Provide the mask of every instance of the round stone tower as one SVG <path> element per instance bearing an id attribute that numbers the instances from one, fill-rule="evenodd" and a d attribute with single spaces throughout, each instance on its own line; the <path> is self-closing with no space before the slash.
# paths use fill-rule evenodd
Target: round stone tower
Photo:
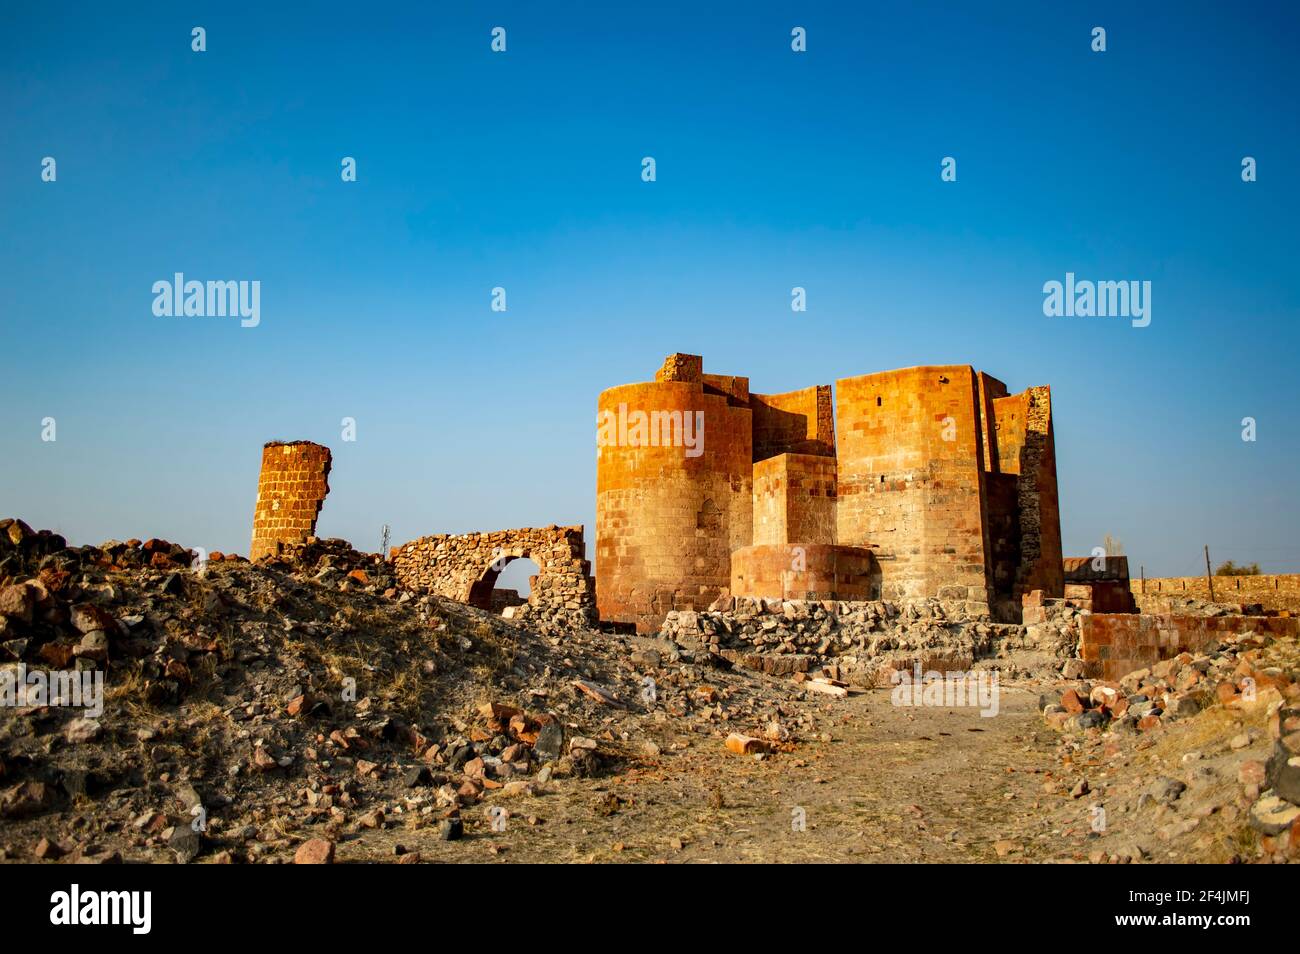
<path id="1" fill-rule="evenodd" d="M 670 355 L 653 382 L 620 386 L 606 390 L 599 396 L 597 422 L 596 578 L 598 611 L 603 620 L 634 623 L 640 632 L 654 632 L 672 609 L 704 609 L 730 586 L 730 552 L 751 542 L 753 519 L 752 486 L 752 432 L 747 379 L 703 374 L 700 356 Z"/>

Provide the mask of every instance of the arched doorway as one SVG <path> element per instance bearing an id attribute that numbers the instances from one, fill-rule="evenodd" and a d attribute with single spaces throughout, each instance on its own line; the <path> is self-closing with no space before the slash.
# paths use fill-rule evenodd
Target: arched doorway
<path id="1" fill-rule="evenodd" d="M 528 603 L 533 583 L 543 570 L 527 552 L 505 554 L 494 560 L 471 586 L 467 602 L 472 606 L 500 614 L 506 607 Z"/>

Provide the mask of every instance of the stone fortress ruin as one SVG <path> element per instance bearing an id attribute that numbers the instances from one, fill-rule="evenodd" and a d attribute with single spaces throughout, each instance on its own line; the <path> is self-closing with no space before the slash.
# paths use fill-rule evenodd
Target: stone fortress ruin
<path id="1" fill-rule="evenodd" d="M 752 394 L 746 377 L 705 373 L 700 355 L 669 354 L 653 381 L 612 387 L 599 395 L 597 411 L 596 577 L 592 575 L 582 526 L 552 526 L 420 537 L 384 554 L 399 586 L 561 629 L 598 624 L 687 639 L 720 631 L 804 631 L 806 621 L 839 616 L 849 632 L 874 633 L 872 619 L 902 612 L 978 624 L 1020 624 L 1031 635 L 1074 619 L 1067 641 L 1088 673 L 1114 675 L 1209 644 L 1228 626 L 1294 627 L 1295 621 L 1217 622 L 1185 604 L 1199 581 L 1131 579 L 1125 556 L 1062 558 L 1050 388 L 1036 385 L 1012 395 L 1001 381 L 968 365 L 924 366 L 851 377 L 782 394 Z M 307 441 L 272 442 L 263 447 L 250 555 L 253 560 L 286 558 L 313 541 L 332 466 L 330 449 Z M 1231 591 L 1253 595 L 1236 613 L 1294 614 L 1296 577 L 1267 577 Z M 526 603 L 495 585 L 507 564 L 526 557 L 538 565 Z M 341 552 L 352 550 L 346 541 L 323 541 Z"/>
<path id="2" fill-rule="evenodd" d="M 655 631 L 673 610 L 704 610 L 720 596 L 847 601 L 938 599 L 960 615 L 1019 620 L 1022 602 L 1062 597 L 1064 586 L 1050 392 L 1044 385 L 1012 395 L 1001 381 L 965 365 L 926 366 L 848 378 L 829 384 L 775 395 L 751 393 L 748 378 L 704 373 L 700 355 L 672 354 L 650 382 L 611 387 L 598 400 L 596 544 L 599 578 L 592 578 L 581 525 L 424 537 L 394 548 L 389 556 L 401 585 L 490 609 L 498 573 L 512 560 L 529 557 L 539 566 L 527 603 L 540 610 Z M 264 446 L 250 557 L 255 560 L 311 538 L 328 488 L 331 451 L 310 441 L 276 442 Z"/>
<path id="3" fill-rule="evenodd" d="M 752 393 L 746 377 L 704 373 L 700 355 L 670 354 L 653 381 L 610 388 L 599 397 L 597 469 L 597 603 L 602 620 L 635 624 L 642 633 L 656 630 L 671 610 L 703 610 L 721 595 L 813 600 L 939 599 L 964 615 L 1018 620 L 1023 596 L 1061 597 L 1064 585 L 1050 389 L 1041 385 L 1012 395 L 1000 380 L 966 365 L 925 366 L 847 378 L 828 384 L 776 395 Z"/>

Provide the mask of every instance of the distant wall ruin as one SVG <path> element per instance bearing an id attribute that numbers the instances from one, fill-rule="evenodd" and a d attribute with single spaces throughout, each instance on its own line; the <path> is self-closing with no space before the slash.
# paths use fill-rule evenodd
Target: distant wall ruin
<path id="1" fill-rule="evenodd" d="M 1259 604 L 1267 611 L 1288 611 L 1294 615 L 1300 615 L 1300 574 L 1259 574 L 1242 576 L 1214 576 L 1213 581 L 1215 600 L 1222 603 Z M 1184 598 L 1209 601 L 1209 585 L 1205 576 L 1194 577 L 1131 579 L 1130 584 L 1133 595 L 1144 612 L 1167 612 L 1172 602 Z"/>
<path id="2" fill-rule="evenodd" d="M 306 441 L 281 442 L 274 441 L 264 445 L 255 507 L 250 560 L 276 555 L 281 543 L 299 543 L 314 535 L 318 516 L 329 489 L 328 480 L 332 462 L 331 453 L 327 447 Z"/>

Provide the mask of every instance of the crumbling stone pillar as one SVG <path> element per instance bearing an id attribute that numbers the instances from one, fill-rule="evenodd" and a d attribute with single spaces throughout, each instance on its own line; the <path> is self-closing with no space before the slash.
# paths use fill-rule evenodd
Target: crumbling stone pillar
<path id="1" fill-rule="evenodd" d="M 328 478 L 332 460 L 329 448 L 311 442 L 296 441 L 292 442 L 271 442 L 264 445 L 255 511 L 250 556 L 251 561 L 277 553 L 281 543 L 299 543 L 314 535 L 318 516 L 328 491 Z"/>

